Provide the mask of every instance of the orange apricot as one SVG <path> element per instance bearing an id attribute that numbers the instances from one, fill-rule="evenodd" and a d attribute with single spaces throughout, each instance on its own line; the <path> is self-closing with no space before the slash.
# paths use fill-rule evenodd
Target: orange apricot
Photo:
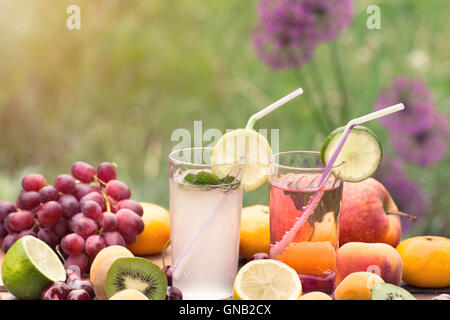
<path id="1" fill-rule="evenodd" d="M 336 251 L 329 241 L 321 241 L 317 242 L 303 242 L 293 243 L 288 246 L 283 253 L 275 258 L 287 264 L 296 270 L 300 274 L 307 274 L 311 275 L 324 276 L 336 270 Z"/>
<path id="2" fill-rule="evenodd" d="M 377 275 L 373 273 L 367 272 L 354 272 L 345 277 L 343 281 L 336 287 L 334 294 L 336 300 L 371 300 L 371 291 L 374 285 L 384 283 L 383 279 Z"/>

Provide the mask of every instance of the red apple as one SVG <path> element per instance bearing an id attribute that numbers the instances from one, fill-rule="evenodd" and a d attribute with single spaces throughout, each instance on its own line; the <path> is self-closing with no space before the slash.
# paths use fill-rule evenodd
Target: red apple
<path id="1" fill-rule="evenodd" d="M 382 184 L 373 178 L 369 178 L 361 182 L 355 183 L 344 182 L 342 204 L 339 221 L 339 243 L 341 246 L 346 243 L 351 242 L 384 243 L 388 244 L 394 247 L 399 243 L 401 236 L 401 228 L 400 215 L 407 215 L 399 212 L 397 206 L 387 190 Z"/>

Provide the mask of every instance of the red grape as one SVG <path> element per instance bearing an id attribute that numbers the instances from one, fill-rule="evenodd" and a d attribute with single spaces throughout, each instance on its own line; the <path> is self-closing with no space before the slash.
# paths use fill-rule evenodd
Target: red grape
<path id="1" fill-rule="evenodd" d="M 39 193 L 35 191 L 31 191 L 27 192 L 25 191 L 21 191 L 18 198 L 18 206 L 20 209 L 27 210 L 32 210 L 38 206 L 39 206 L 41 202 L 40 200 Z"/>
<path id="2" fill-rule="evenodd" d="M 162 270 L 164 273 L 166 277 L 168 282 L 168 286 L 172 286 L 172 283 L 173 273 L 172 269 L 170 265 L 166 265 L 166 266 L 162 268 Z"/>
<path id="3" fill-rule="evenodd" d="M 37 192 L 46 185 L 46 180 L 42 175 L 33 173 L 26 176 L 22 179 L 22 187 L 24 191 L 35 191 Z"/>
<path id="4" fill-rule="evenodd" d="M 37 237 L 41 240 L 48 244 L 50 247 L 55 248 L 59 241 L 58 237 L 53 230 L 52 230 L 48 228 L 41 228 L 37 233 Z"/>
<path id="5" fill-rule="evenodd" d="M 65 235 L 71 232 L 70 231 L 70 230 L 68 222 L 65 218 L 61 218 L 52 228 L 53 228 L 53 230 L 58 237 L 58 238 L 62 238 Z"/>
<path id="6" fill-rule="evenodd" d="M 71 217 L 68 221 L 68 225 L 71 231 L 72 230 L 73 232 L 73 224 L 75 220 L 81 217 L 85 217 L 83 213 L 80 212 Z"/>
<path id="7" fill-rule="evenodd" d="M 85 240 L 79 235 L 75 233 L 71 233 L 66 235 L 61 239 L 61 248 L 65 253 L 69 255 L 73 255 L 78 254 L 83 252 L 85 245 Z"/>
<path id="8" fill-rule="evenodd" d="M 96 202 L 91 200 L 87 200 L 82 203 L 81 208 L 82 213 L 87 217 L 96 220 L 102 215 L 102 209 L 100 205 Z"/>
<path id="9" fill-rule="evenodd" d="M 51 227 L 56 224 L 63 214 L 63 211 L 61 206 L 58 202 L 54 201 L 50 201 L 46 203 L 39 209 L 38 214 L 38 220 L 40 225 L 47 227 Z"/>
<path id="10" fill-rule="evenodd" d="M 117 219 L 115 215 L 115 214 L 112 213 L 107 211 L 105 212 L 103 212 L 99 219 L 99 223 L 103 231 L 112 231 L 116 229 L 117 225 Z"/>
<path id="11" fill-rule="evenodd" d="M 90 192 L 90 193 L 84 196 L 80 201 L 80 206 L 82 207 L 84 202 L 89 201 L 89 200 L 97 202 L 101 207 L 102 211 L 105 211 L 106 209 L 106 204 L 105 200 L 101 194 L 97 192 Z"/>
<path id="12" fill-rule="evenodd" d="M 73 231 L 81 236 L 86 239 L 88 237 L 93 234 L 97 233 L 98 229 L 98 227 L 95 221 L 89 218 L 85 217 L 80 217 L 76 219 L 75 219 L 72 225 L 72 227 Z"/>
<path id="13" fill-rule="evenodd" d="M 116 213 L 117 221 L 117 230 L 124 236 L 131 236 L 140 234 L 144 229 L 144 223 L 140 216 L 128 209 L 121 209 Z"/>
<path id="14" fill-rule="evenodd" d="M 11 202 L 7 201 L 0 201 L 0 223 L 3 222 L 4 219 L 9 213 L 17 211 L 17 208 L 15 204 Z"/>
<path id="15" fill-rule="evenodd" d="M 21 231 L 18 235 L 18 239 L 27 235 L 30 235 L 36 237 L 36 233 L 34 231 L 30 230 L 25 230 Z"/>
<path id="16" fill-rule="evenodd" d="M 70 289 L 68 285 L 64 282 L 60 281 L 57 281 L 45 288 L 41 295 L 41 300 L 66 300 L 67 297 L 70 292 Z"/>
<path id="17" fill-rule="evenodd" d="M 128 199 L 124 199 L 126 200 L 122 200 L 117 203 L 116 210 L 118 211 L 121 209 L 127 209 L 131 210 L 140 216 L 144 215 L 143 214 L 143 209 L 141 205 L 136 201 Z"/>
<path id="18" fill-rule="evenodd" d="M 9 226 L 6 228 L 17 232 L 24 231 L 22 230 L 28 229 L 33 226 L 34 221 L 34 217 L 32 213 L 28 211 L 24 210 L 21 211 L 12 213 L 8 215 L 9 220 L 8 218 Z"/>
<path id="19" fill-rule="evenodd" d="M 63 215 L 65 218 L 69 218 L 80 211 L 80 206 L 78 200 L 72 195 L 64 194 L 59 198 L 58 203 L 60 204 L 63 211 Z"/>
<path id="20" fill-rule="evenodd" d="M 126 244 L 131 244 L 135 242 L 137 237 L 135 236 L 137 235 L 121 234 Z"/>
<path id="21" fill-rule="evenodd" d="M 9 249 L 18 239 L 18 233 L 16 233 L 12 232 L 14 233 L 10 233 L 4 237 L 2 244 L 2 251 L 6 253 Z"/>
<path id="22" fill-rule="evenodd" d="M 95 291 L 93 285 L 90 281 L 89 279 L 82 278 L 77 281 L 74 284 L 76 287 L 72 289 L 82 289 L 86 290 L 89 294 L 89 295 L 92 300 L 95 296 Z"/>
<path id="23" fill-rule="evenodd" d="M 117 178 L 117 175 L 115 166 L 108 162 L 101 162 L 97 168 L 97 175 L 99 179 L 106 183 Z"/>
<path id="24" fill-rule="evenodd" d="M 97 235 L 91 235 L 86 239 L 85 246 L 85 251 L 91 258 L 92 260 L 96 256 L 98 252 L 104 248 L 105 248 L 105 244 L 104 240 L 101 236 Z"/>
<path id="25" fill-rule="evenodd" d="M 72 193 L 78 201 L 83 197 L 89 193 L 92 192 L 91 187 L 89 184 L 81 183 L 77 184 L 76 183 L 75 191 Z"/>
<path id="26" fill-rule="evenodd" d="M 82 182 L 87 183 L 93 182 L 94 181 L 95 169 L 90 165 L 86 163 L 81 161 L 76 161 L 73 165 L 71 169 L 71 172 L 74 177 Z"/>
<path id="27" fill-rule="evenodd" d="M 0 223 L 0 238 L 4 238 L 8 233 L 8 232 L 4 226 L 3 223 Z"/>
<path id="28" fill-rule="evenodd" d="M 39 190 L 39 196 L 41 203 L 45 203 L 51 201 L 58 201 L 59 197 L 59 193 L 58 192 L 54 187 L 50 186 L 44 186 L 43 188 Z"/>
<path id="29" fill-rule="evenodd" d="M 15 231 L 11 228 L 10 223 L 10 221 L 12 213 L 11 213 L 7 215 L 4 219 L 3 223 L 2 223 L 4 227 L 8 233 L 14 232 Z"/>
<path id="30" fill-rule="evenodd" d="M 91 298 L 87 290 L 83 289 L 75 289 L 70 291 L 66 298 L 66 300 L 90 300 Z"/>
<path id="31" fill-rule="evenodd" d="M 107 232 L 103 233 L 103 238 L 105 242 L 105 245 L 108 246 L 116 245 L 125 246 L 126 244 L 125 240 L 124 239 L 120 233 L 116 231 L 109 231 L 111 232 Z"/>
<path id="32" fill-rule="evenodd" d="M 172 286 L 168 286 L 166 296 L 166 300 L 182 300 L 183 298 L 183 296 L 181 290 L 177 288 Z"/>
<path id="33" fill-rule="evenodd" d="M 76 270 L 75 272 L 81 275 L 82 273 L 86 272 L 88 267 L 89 267 L 89 260 L 88 256 L 84 253 L 79 253 L 81 254 L 74 255 L 70 255 L 65 261 L 65 265 L 66 269 L 69 269 Z"/>
<path id="34" fill-rule="evenodd" d="M 127 185 L 122 182 L 118 180 L 110 180 L 106 185 L 105 189 L 106 193 L 114 199 L 118 201 L 130 198 L 131 193 Z"/>
<path id="35" fill-rule="evenodd" d="M 60 192 L 66 194 L 70 194 L 74 192 L 75 191 L 76 183 L 73 177 L 67 174 L 63 174 L 56 177 L 54 184 L 54 187 Z"/>

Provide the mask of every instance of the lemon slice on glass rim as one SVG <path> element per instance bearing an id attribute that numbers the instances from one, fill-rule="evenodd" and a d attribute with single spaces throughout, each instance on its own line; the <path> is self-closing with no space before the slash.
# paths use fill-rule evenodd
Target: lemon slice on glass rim
<path id="1" fill-rule="evenodd" d="M 241 181 L 245 191 L 252 191 L 260 187 L 266 182 L 270 169 L 270 159 L 272 155 L 272 151 L 267 139 L 256 131 L 251 129 L 238 129 L 225 133 L 219 140 L 214 147 L 211 156 L 211 168 L 212 172 L 221 178 L 236 172 L 236 167 L 240 166 L 242 170 L 242 176 Z"/>

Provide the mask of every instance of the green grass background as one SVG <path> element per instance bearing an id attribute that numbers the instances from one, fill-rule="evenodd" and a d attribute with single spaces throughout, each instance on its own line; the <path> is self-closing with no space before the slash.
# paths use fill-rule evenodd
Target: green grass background
<path id="1" fill-rule="evenodd" d="M 58 174 L 69 171 L 73 161 L 82 160 L 95 165 L 104 160 L 118 162 L 119 178 L 131 185 L 133 198 L 169 207 L 167 155 L 176 143 L 170 140 L 174 129 L 185 128 L 192 132 L 194 120 L 203 120 L 203 129 L 216 128 L 222 130 L 243 127 L 251 114 L 301 85 L 292 70 L 279 72 L 269 69 L 258 58 L 252 49 L 251 34 L 257 20 L 254 1 L 136 0 L 130 1 L 108 0 L 33 0 L 1 0 L 0 8 L 0 199 L 14 200 L 20 189 L 20 180 L 28 172 L 42 172 L 51 183 Z M 354 1 L 355 15 L 353 22 L 336 40 L 350 97 L 349 108 L 351 117 L 371 112 L 378 93 L 398 74 L 421 77 L 434 93 L 436 106 L 449 117 L 450 60 L 449 19 L 450 2 L 446 0 L 420 0 Z M 327 133 L 317 126 L 313 109 L 303 98 L 299 98 L 257 123 L 256 128 L 280 129 L 280 150 L 318 150 Z M 431 200 L 428 210 L 411 234 L 433 234 L 450 235 L 450 159 L 448 154 L 439 164 L 430 168 L 408 166 L 408 174 L 419 183 Z M 314 55 L 333 115 L 337 113 L 339 97 L 328 45 L 321 44 Z M 382 30 L 369 30 L 366 26 L 366 9 L 372 3 L 381 7 Z M 72 3 L 81 7 L 81 30 L 66 29 L 67 8 Z M 244 205 L 268 202 L 268 190 L 266 185 L 256 191 L 244 195 Z M 395 156 L 385 130 L 376 122 L 369 125 L 380 138 L 386 154 Z M 411 55 L 419 50 L 426 59 L 424 63 L 412 64 Z M 307 78 L 313 69 L 307 64 L 302 70 Z"/>

